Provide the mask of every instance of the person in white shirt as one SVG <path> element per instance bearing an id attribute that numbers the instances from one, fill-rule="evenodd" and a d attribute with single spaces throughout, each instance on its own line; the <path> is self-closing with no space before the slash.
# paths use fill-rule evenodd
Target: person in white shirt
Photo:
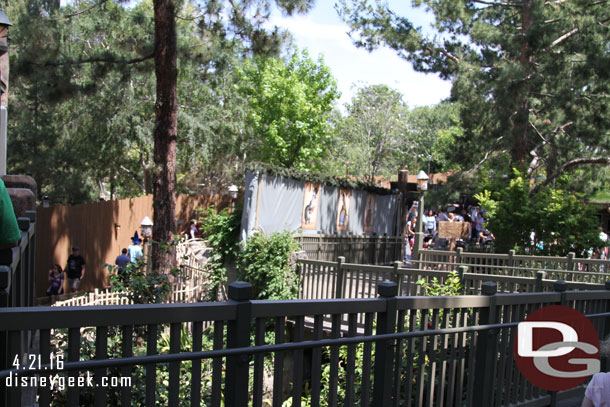
<path id="1" fill-rule="evenodd" d="M 585 392 L 585 397 L 580 407 L 610 407 L 610 372 L 602 373 L 601 372 L 594 375 L 589 383 Z M 600 344 L 600 356 L 605 355 L 610 355 L 610 337 Z"/>
<path id="2" fill-rule="evenodd" d="M 425 233 L 432 235 L 436 232 L 437 227 L 436 218 L 432 209 L 428 210 L 428 215 L 424 215 L 423 219 L 425 228 Z"/>

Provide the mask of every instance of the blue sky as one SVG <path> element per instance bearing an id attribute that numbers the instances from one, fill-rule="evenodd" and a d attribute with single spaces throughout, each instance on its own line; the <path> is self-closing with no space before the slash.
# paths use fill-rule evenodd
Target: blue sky
<path id="1" fill-rule="evenodd" d="M 339 102 L 341 106 L 349 102 L 356 89 L 367 84 L 385 84 L 400 91 L 410 107 L 434 104 L 449 96 L 450 83 L 433 74 L 426 74 L 414 72 L 409 63 L 399 58 L 396 53 L 388 48 L 382 48 L 370 53 L 353 45 L 347 33 L 348 27 L 338 16 L 332 0 L 317 0 L 314 9 L 305 16 L 284 17 L 277 13 L 272 15 L 270 23 L 287 29 L 293 34 L 296 46 L 308 49 L 311 56 L 315 58 L 321 54 L 325 62 L 331 69 L 342 95 Z M 406 0 L 394 0 L 389 2 L 392 9 L 411 18 L 414 23 L 426 29 L 431 18 L 421 9 L 412 9 Z"/>

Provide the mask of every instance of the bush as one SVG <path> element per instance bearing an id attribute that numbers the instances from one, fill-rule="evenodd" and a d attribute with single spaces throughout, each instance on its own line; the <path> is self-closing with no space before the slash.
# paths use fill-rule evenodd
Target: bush
<path id="1" fill-rule="evenodd" d="M 123 273 L 119 273 L 117 266 L 106 264 L 104 266 L 109 272 L 109 278 L 112 291 L 121 293 L 135 304 L 163 303 L 167 301 L 171 290 L 170 276 L 177 277 L 181 274 L 181 269 L 174 267 L 169 268 L 168 272 L 157 270 L 146 270 L 146 262 L 141 259 L 137 264 L 129 263 L 126 267 Z M 171 243 L 160 243 L 162 253 L 172 253 L 177 242 L 175 238 Z"/>
<path id="2" fill-rule="evenodd" d="M 507 252 L 512 248 L 518 252 L 542 255 L 563 256 L 572 251 L 578 256 L 584 256 L 588 248 L 599 247 L 603 244 L 599 238 L 599 222 L 592 207 L 581 202 L 580 197 L 563 190 L 544 186 L 534 195 L 530 197 L 530 180 L 515 169 L 513 178 L 507 181 L 501 180 L 488 184 L 486 190 L 474 196 L 486 210 L 487 226 L 496 237 L 495 246 L 498 252 Z M 531 232 L 535 232 L 535 240 L 531 239 Z"/>
<path id="3" fill-rule="evenodd" d="M 296 299 L 298 295 L 299 279 L 297 273 L 290 267 L 290 257 L 292 253 L 298 251 L 299 247 L 288 231 L 283 233 L 275 233 L 268 236 L 261 233 L 257 233 L 250 237 L 238 257 L 237 262 L 238 267 L 241 272 L 240 278 L 252 285 L 255 298 L 276 300 L 283 299 Z"/>
<path id="4" fill-rule="evenodd" d="M 210 300 L 216 300 L 219 287 L 227 282 L 227 278 L 226 263 L 234 260 L 238 249 L 238 239 L 241 220 L 241 207 L 236 207 L 231 213 L 228 208 L 218 211 L 212 205 L 204 210 L 198 209 L 201 228 L 202 237 L 207 240 L 207 244 L 212 250 L 210 259 L 207 264 L 207 268 L 210 272 L 211 282 Z"/>

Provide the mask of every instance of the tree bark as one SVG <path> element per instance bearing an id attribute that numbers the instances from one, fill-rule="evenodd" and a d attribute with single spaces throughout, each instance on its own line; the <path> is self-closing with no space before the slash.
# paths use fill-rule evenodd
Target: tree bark
<path id="1" fill-rule="evenodd" d="M 153 240 L 158 243 L 169 242 L 175 232 L 175 219 L 176 197 L 175 193 L 176 179 L 175 169 L 176 165 L 177 107 L 177 47 L 175 17 L 175 3 L 171 0 L 154 0 L 155 44 L 154 59 L 157 91 L 155 108 L 156 112 L 156 123 L 154 133 L 154 163 L 155 161 L 153 192 Z M 171 257 L 163 253 L 158 244 L 153 244 L 151 261 L 153 270 L 158 270 L 165 264 L 173 264 Z"/>
<path id="2" fill-rule="evenodd" d="M 519 61 L 522 71 L 522 81 L 517 90 L 518 97 L 516 113 L 514 117 L 513 140 L 511 148 L 511 162 L 514 164 L 523 164 L 526 160 L 531 150 L 529 135 L 529 120 L 530 114 L 529 91 L 529 78 L 531 71 L 531 64 L 530 47 L 528 35 L 532 25 L 531 4 L 531 0 L 523 0 L 521 8 L 521 22 L 522 30 L 521 35 L 522 41 Z"/>

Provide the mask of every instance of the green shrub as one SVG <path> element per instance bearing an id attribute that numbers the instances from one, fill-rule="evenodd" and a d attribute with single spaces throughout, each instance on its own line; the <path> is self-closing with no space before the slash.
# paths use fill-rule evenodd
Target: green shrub
<path id="1" fill-rule="evenodd" d="M 298 295 L 299 279 L 297 273 L 290 266 L 290 257 L 292 253 L 299 250 L 298 244 L 292 237 L 288 231 L 283 233 L 275 233 L 267 236 L 261 233 L 254 234 L 247 241 L 237 259 L 241 279 L 252 284 L 255 298 L 276 300 L 283 299 L 296 299 Z"/>
<path id="2" fill-rule="evenodd" d="M 437 277 L 433 277 L 429 282 L 422 278 L 415 282 L 422 288 L 425 296 L 452 296 L 461 295 L 464 287 L 461 282 L 458 272 L 453 271 L 448 273 L 448 275 L 443 283 L 440 282 Z"/>
<path id="3" fill-rule="evenodd" d="M 168 272 L 156 270 L 147 270 L 146 263 L 142 258 L 137 264 L 129 263 L 126 267 L 123 273 L 119 273 L 118 267 L 106 263 L 104 267 L 108 269 L 111 288 L 112 292 L 118 292 L 130 299 L 135 304 L 163 303 L 167 301 L 170 291 L 171 286 L 170 281 L 170 276 L 177 277 L 181 274 L 181 269 L 174 267 L 168 268 Z M 165 253 L 172 253 L 178 240 L 174 239 L 171 243 L 161 243 L 161 250 Z"/>
<path id="4" fill-rule="evenodd" d="M 212 251 L 210 259 L 207 264 L 207 268 L 210 273 L 211 281 L 210 300 L 216 300 L 219 287 L 227 282 L 227 278 L 226 263 L 234 260 L 238 249 L 238 241 L 242 210 L 241 207 L 235 207 L 231 213 L 228 207 L 218 212 L 213 205 L 204 210 L 198 208 L 200 229 L 203 237 Z"/>

